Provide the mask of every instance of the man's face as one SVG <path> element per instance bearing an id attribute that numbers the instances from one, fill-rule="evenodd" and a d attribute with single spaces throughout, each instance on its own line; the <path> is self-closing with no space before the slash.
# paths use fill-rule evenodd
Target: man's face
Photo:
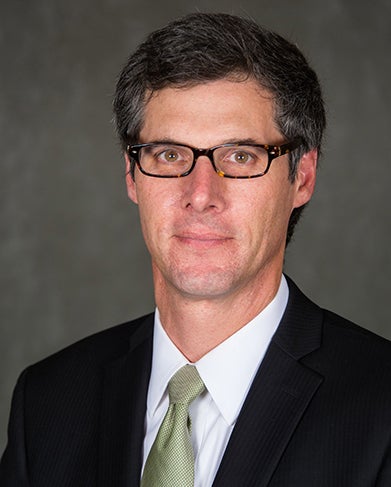
<path id="1" fill-rule="evenodd" d="M 292 209 L 306 203 L 312 194 L 315 177 L 316 155 L 314 151 L 303 157 L 295 183 L 288 180 L 288 156 L 283 156 L 273 161 L 269 172 L 261 178 L 239 180 L 224 178 L 215 173 L 208 158 L 201 155 L 191 175 L 182 178 L 162 179 L 144 175 L 136 168 L 134 182 L 128 174 L 127 183 L 129 196 L 139 207 L 142 229 L 147 246 L 151 254 L 156 292 L 174 292 L 191 299 L 220 299 L 246 291 L 259 292 L 266 284 L 278 282 L 282 269 L 287 226 Z M 268 92 L 260 88 L 254 81 L 238 82 L 220 80 L 186 88 L 166 88 L 156 92 L 146 106 L 144 123 L 140 135 L 140 143 L 167 141 L 185 144 L 198 148 L 207 148 L 224 143 L 249 140 L 261 144 L 281 144 L 286 142 L 274 124 L 273 102 Z"/>

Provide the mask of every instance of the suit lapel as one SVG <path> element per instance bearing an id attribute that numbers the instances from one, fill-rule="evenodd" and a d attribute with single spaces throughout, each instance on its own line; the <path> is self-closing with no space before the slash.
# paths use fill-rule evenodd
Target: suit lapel
<path id="1" fill-rule="evenodd" d="M 300 359 L 320 346 L 321 334 L 322 312 L 301 293 L 289 279 L 290 297 L 287 309 L 256 376 L 236 423 L 212 487 L 225 487 L 229 485 L 262 487 L 267 486 L 296 427 L 306 410 L 310 402 L 323 380 L 317 372 L 300 363 Z"/>
<path id="2" fill-rule="evenodd" d="M 152 354 L 152 340 L 153 316 L 148 316 L 132 336 L 130 350 L 105 368 L 100 429 L 98 479 L 98 487 L 105 487 L 112 485 L 118 487 L 134 487 L 139 486 L 141 468 L 144 431 L 144 420 Z"/>

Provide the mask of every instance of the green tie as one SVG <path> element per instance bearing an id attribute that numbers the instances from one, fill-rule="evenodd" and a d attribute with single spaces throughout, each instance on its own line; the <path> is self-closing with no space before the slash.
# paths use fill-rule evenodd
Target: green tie
<path id="1" fill-rule="evenodd" d="M 146 462 L 141 482 L 141 487 L 194 487 L 194 454 L 191 443 L 190 436 L 191 423 L 188 410 L 189 406 L 194 399 L 201 394 L 205 387 L 195 367 L 187 364 L 179 370 L 170 380 L 168 386 L 169 399 L 170 405 L 159 430 Z"/>

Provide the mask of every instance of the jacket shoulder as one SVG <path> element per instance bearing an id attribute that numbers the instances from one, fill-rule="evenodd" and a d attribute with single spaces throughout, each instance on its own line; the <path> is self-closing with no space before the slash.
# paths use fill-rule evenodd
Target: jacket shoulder
<path id="1" fill-rule="evenodd" d="M 39 379 L 39 383 L 50 381 L 74 378 L 98 372 L 108 363 L 125 354 L 147 339 L 152 337 L 154 317 L 153 313 L 103 330 L 82 339 L 30 366 L 23 373 L 29 378 L 29 382 Z"/>
<path id="2" fill-rule="evenodd" d="M 344 357 L 344 363 L 355 363 L 358 369 L 372 370 L 372 368 L 381 369 L 391 378 L 391 342 L 369 330 L 358 325 L 328 310 L 323 310 L 324 315 L 323 328 L 323 343 L 332 355 Z"/>

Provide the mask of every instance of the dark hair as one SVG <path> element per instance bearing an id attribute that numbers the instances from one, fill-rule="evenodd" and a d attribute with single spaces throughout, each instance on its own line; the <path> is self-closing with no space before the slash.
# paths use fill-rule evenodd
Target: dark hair
<path id="1" fill-rule="evenodd" d="M 315 148 L 320 152 L 322 137 L 325 126 L 325 113 L 320 86 L 317 77 L 297 47 L 279 35 L 260 26 L 251 20 L 222 13 L 215 14 L 195 13 L 174 21 L 161 29 L 151 33 L 131 56 L 123 69 L 117 82 L 114 106 L 117 130 L 124 150 L 128 144 L 137 143 L 142 126 L 144 107 L 153 93 L 168 86 L 186 87 L 224 78 L 236 81 L 243 81 L 250 78 L 254 79 L 273 96 L 276 125 L 287 140 L 302 138 L 302 147 L 290 154 L 290 180 L 294 180 L 299 160 L 304 153 Z M 286 241 L 290 239 L 303 207 L 293 210 L 289 224 Z"/>

